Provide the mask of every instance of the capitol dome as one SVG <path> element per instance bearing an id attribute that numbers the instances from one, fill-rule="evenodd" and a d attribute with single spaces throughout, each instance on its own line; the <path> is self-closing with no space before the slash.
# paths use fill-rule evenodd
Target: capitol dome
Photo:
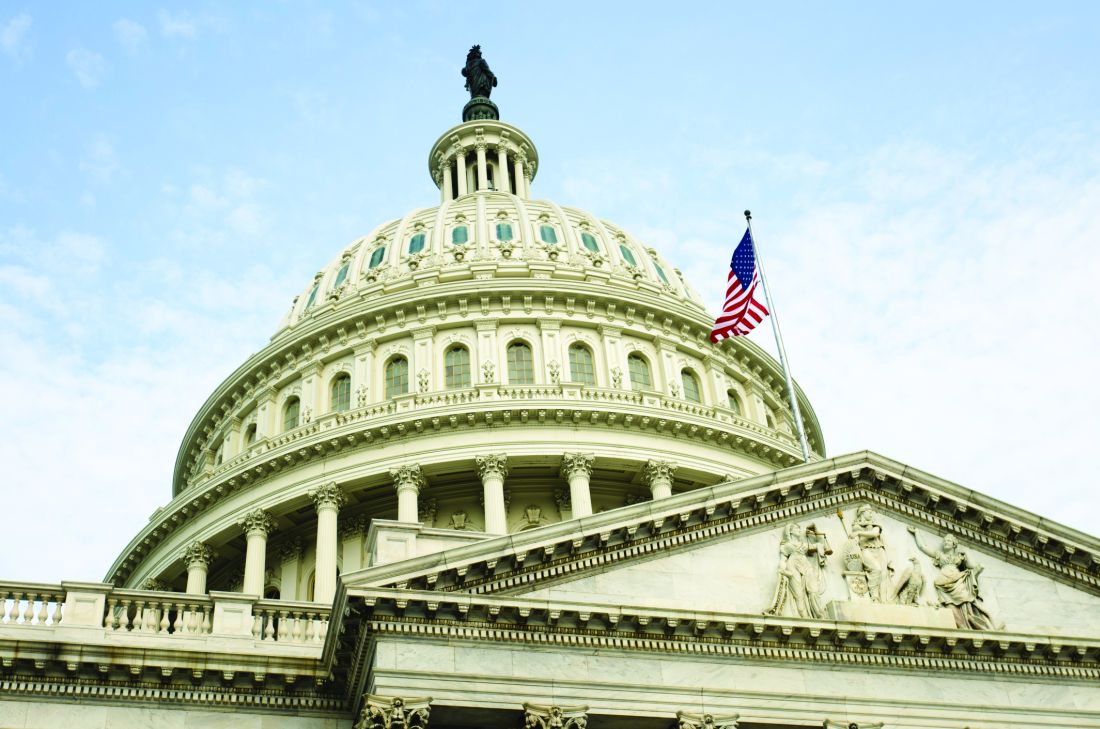
<path id="1" fill-rule="evenodd" d="M 441 201 L 382 224 L 344 248 L 300 291 L 269 344 L 234 371 L 203 404 L 186 432 L 175 466 L 172 497 L 116 560 L 106 579 L 121 586 L 159 586 L 196 593 L 215 588 L 301 601 L 331 601 L 338 574 L 772 471 L 802 462 L 781 369 L 769 355 L 745 338 L 710 343 L 712 316 L 678 270 L 651 247 L 618 226 L 583 210 L 532 198 L 531 187 L 540 161 L 534 144 L 520 129 L 493 118 L 471 118 L 441 135 L 429 153 L 429 168 Z M 799 395 L 813 460 L 824 456 L 823 439 L 810 403 Z"/>

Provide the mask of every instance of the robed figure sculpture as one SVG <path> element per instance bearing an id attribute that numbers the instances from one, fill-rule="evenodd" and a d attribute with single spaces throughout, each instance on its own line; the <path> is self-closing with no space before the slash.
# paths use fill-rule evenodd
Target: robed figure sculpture
<path id="1" fill-rule="evenodd" d="M 468 53 L 465 66 L 460 73 L 466 78 L 465 87 L 470 93 L 471 98 L 482 97 L 488 98 L 493 87 L 497 86 L 497 79 L 482 56 L 480 45 L 474 45 Z"/>

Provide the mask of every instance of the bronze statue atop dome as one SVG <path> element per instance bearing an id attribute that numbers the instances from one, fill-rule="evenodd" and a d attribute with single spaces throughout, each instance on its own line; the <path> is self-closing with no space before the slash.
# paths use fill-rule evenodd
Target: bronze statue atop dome
<path id="1" fill-rule="evenodd" d="M 491 89 L 497 85 L 497 79 L 482 56 L 480 45 L 474 45 L 468 53 L 465 67 L 460 71 L 466 79 L 465 88 L 470 92 L 471 98 L 482 97 L 486 98 L 490 97 Z"/>

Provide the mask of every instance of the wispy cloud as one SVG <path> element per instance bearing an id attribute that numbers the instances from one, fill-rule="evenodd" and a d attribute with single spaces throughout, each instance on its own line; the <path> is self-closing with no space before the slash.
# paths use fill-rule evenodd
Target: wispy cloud
<path id="1" fill-rule="evenodd" d="M 177 14 L 173 14 L 163 9 L 158 13 L 158 17 L 162 34 L 168 37 L 175 37 L 190 40 L 198 36 L 198 27 L 196 22 L 189 16 L 183 13 Z"/>
<path id="2" fill-rule="evenodd" d="M 120 18 L 112 26 L 116 40 L 131 54 L 138 54 L 148 46 L 148 33 L 143 25 L 127 18 Z"/>
<path id="3" fill-rule="evenodd" d="M 115 148 L 109 139 L 102 135 L 97 135 L 87 146 L 79 164 L 80 169 L 97 182 L 104 183 L 110 182 L 113 176 L 119 170 L 119 162 Z"/>
<path id="4" fill-rule="evenodd" d="M 24 13 L 10 19 L 0 27 L 0 47 L 6 55 L 18 61 L 28 57 L 30 50 L 26 37 L 33 20 L 28 14 Z"/>
<path id="5" fill-rule="evenodd" d="M 66 61 L 76 76 L 81 85 L 86 89 L 93 89 L 98 86 L 106 69 L 106 64 L 101 54 L 82 48 L 74 48 L 66 55 Z"/>

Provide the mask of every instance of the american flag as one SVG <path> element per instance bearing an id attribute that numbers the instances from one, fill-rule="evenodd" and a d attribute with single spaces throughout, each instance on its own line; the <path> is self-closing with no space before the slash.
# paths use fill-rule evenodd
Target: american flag
<path id="1" fill-rule="evenodd" d="M 711 333 L 711 342 L 717 342 L 731 336 L 740 336 L 748 334 L 769 313 L 766 307 L 755 299 L 755 292 L 759 278 L 754 248 L 750 230 L 746 230 L 731 259 L 725 302 L 721 313 L 716 320 Z"/>

